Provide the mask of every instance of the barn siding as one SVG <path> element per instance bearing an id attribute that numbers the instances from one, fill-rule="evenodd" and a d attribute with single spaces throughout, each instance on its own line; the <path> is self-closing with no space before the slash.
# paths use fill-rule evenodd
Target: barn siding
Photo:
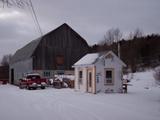
<path id="1" fill-rule="evenodd" d="M 56 70 L 61 69 L 66 70 L 70 70 L 72 69 L 71 66 L 86 54 L 89 52 L 89 47 L 85 40 L 81 37 L 67 25 L 65 24 L 64 24 L 52 32 L 51 32 L 44 36 L 38 46 L 33 55 L 33 69 L 37 70 L 38 69 Z M 64 65 L 60 66 L 63 68 L 57 68 L 56 63 L 56 57 L 59 55 L 64 56 Z"/>

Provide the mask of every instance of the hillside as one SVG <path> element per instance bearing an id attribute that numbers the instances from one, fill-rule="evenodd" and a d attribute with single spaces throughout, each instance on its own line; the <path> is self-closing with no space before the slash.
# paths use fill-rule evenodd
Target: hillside
<path id="1" fill-rule="evenodd" d="M 121 51 L 121 58 L 128 66 L 128 67 L 132 68 L 133 71 L 137 71 L 140 68 L 153 68 L 159 65 L 160 65 L 160 35 L 156 35 L 152 34 L 153 35 L 150 35 L 138 38 L 134 38 L 131 40 L 124 40 L 120 41 Z M 112 50 L 113 51 L 117 54 L 117 43 L 115 43 L 109 46 L 107 44 L 101 45 L 96 45 L 92 46 L 92 52 L 96 52 L 108 50 Z"/>

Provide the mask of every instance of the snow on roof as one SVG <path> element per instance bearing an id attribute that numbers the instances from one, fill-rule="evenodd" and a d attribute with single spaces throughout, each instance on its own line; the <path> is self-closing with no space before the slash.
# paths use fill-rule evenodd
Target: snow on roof
<path id="1" fill-rule="evenodd" d="M 126 64 L 115 54 L 111 51 L 109 51 L 105 54 L 106 53 L 91 53 L 86 55 L 73 65 L 74 68 L 74 66 L 85 65 L 90 65 L 95 63 L 97 59 L 102 59 L 106 57 L 107 55 L 112 54 L 119 62 L 122 66 L 126 67 Z"/>
<path id="2" fill-rule="evenodd" d="M 88 54 L 86 55 L 77 62 L 73 65 L 75 66 L 80 65 L 86 65 L 93 64 L 99 56 L 99 53 L 90 53 L 92 54 Z"/>

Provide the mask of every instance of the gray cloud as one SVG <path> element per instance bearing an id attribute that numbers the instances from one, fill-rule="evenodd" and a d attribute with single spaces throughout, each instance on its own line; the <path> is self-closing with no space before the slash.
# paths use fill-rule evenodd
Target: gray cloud
<path id="1" fill-rule="evenodd" d="M 151 33 L 160 33 L 160 26 L 159 22 L 160 16 L 160 0 L 98 0 L 40 0 L 35 0 L 37 1 L 32 0 L 43 32 L 46 33 L 54 29 L 65 22 L 69 24 L 72 28 L 76 30 L 80 35 L 86 39 L 89 44 L 93 44 L 98 42 L 99 40 L 103 39 L 103 36 L 108 29 L 113 28 L 118 28 L 126 34 L 138 28 L 142 29 L 146 34 Z M 8 8 L 4 10 L 0 9 L 0 17 L 2 13 L 9 13 L 15 10 L 20 12 L 20 14 L 16 14 L 9 17 L 5 19 L 0 18 L 0 56 L 7 53 L 14 53 L 18 49 L 30 41 L 34 39 L 40 35 L 36 30 L 31 16 L 28 9 L 19 10 L 21 9 Z"/>

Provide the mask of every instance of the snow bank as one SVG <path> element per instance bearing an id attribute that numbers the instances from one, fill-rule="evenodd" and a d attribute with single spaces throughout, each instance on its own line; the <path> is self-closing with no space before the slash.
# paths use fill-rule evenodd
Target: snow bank
<path id="1" fill-rule="evenodd" d="M 75 76 L 73 75 L 55 75 L 56 79 L 58 79 L 62 81 L 63 81 L 64 78 L 66 78 L 70 80 L 75 80 Z"/>
<path id="2" fill-rule="evenodd" d="M 153 76 L 153 71 L 151 70 L 149 71 L 144 72 L 132 73 L 128 74 L 130 75 L 125 75 L 124 78 L 130 79 L 132 84 L 133 84 L 137 87 L 144 88 L 149 88 L 156 87 L 157 86 L 155 82 L 155 80 Z"/>

